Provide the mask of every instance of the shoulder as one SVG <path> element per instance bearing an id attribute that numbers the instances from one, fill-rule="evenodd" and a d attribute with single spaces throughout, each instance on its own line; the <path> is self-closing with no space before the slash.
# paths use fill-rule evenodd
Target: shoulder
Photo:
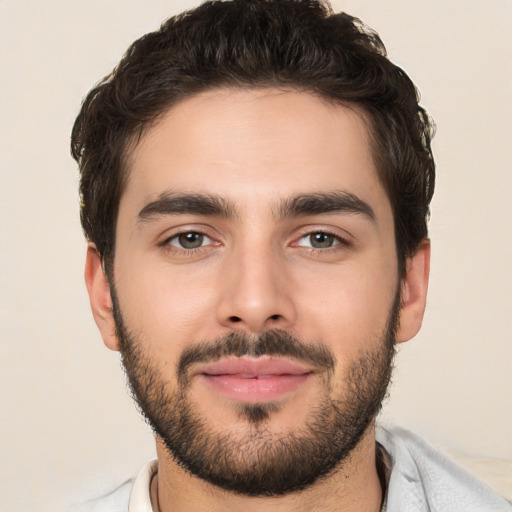
<path id="1" fill-rule="evenodd" d="M 377 440 L 389 454 L 391 459 L 391 469 L 387 496 L 388 510 L 395 512 L 408 512 L 428 510 L 435 510 L 441 512 L 454 512 L 458 511 L 473 512 L 511 512 L 512 508 L 507 502 L 484 484 L 461 468 L 419 436 L 399 427 L 386 428 L 378 427 L 376 436 Z"/>
<path id="2" fill-rule="evenodd" d="M 130 496 L 135 479 L 134 478 L 126 481 L 111 491 L 107 494 L 93 498 L 92 499 L 78 505 L 73 506 L 68 512 L 128 512 Z"/>
<path id="3" fill-rule="evenodd" d="M 142 467 L 137 476 L 126 481 L 119 486 L 108 493 L 88 501 L 72 508 L 67 512 L 146 512 L 151 510 L 150 487 L 151 478 L 156 474 L 158 467 L 157 460 L 155 459 L 150 461 Z"/>

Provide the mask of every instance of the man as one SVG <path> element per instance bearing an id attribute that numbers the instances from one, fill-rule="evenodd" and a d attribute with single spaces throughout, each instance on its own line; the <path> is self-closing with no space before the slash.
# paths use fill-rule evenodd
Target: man
<path id="1" fill-rule="evenodd" d="M 290 0 L 239 0 L 209 3 L 166 22 L 160 30 L 135 41 L 113 73 L 88 93 L 73 130 L 72 149 L 81 171 L 82 223 L 89 242 L 85 274 L 93 313 L 107 347 L 120 351 L 134 396 L 155 433 L 158 458 L 143 468 L 137 479 L 94 505 L 96 510 L 128 510 L 132 511 L 273 510 L 371 511 L 432 510 L 508 510 L 509 505 L 408 432 L 376 430 L 375 419 L 389 383 L 395 344 L 409 340 L 420 330 L 426 299 L 430 250 L 426 221 L 434 188 L 434 165 L 430 147 L 431 121 L 418 103 L 415 87 L 403 71 L 389 61 L 379 37 L 347 14 L 334 15 L 324 3 Z"/>

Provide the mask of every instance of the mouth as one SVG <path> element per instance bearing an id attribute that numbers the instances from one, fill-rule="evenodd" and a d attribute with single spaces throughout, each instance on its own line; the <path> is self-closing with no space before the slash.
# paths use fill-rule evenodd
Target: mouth
<path id="1" fill-rule="evenodd" d="M 315 374 L 311 367 L 292 360 L 267 356 L 256 357 L 243 357 L 231 357 L 219 361 L 198 366 L 192 375 L 197 377 L 213 391 L 240 402 L 251 403 L 260 403 L 278 400 L 295 391 L 299 388 Z"/>

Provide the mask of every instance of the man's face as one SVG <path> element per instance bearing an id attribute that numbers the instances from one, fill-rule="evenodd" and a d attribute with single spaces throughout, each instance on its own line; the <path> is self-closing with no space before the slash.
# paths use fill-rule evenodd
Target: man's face
<path id="1" fill-rule="evenodd" d="M 367 126 L 362 115 L 353 109 L 329 104 L 310 94 L 272 90 L 213 90 L 180 102 L 146 132 L 129 157 L 127 185 L 121 199 L 117 226 L 114 275 L 118 338 L 127 370 L 138 398 L 155 429 L 180 464 L 200 476 L 226 488 L 254 494 L 276 494 L 299 488 L 316 479 L 303 477 L 286 489 L 261 483 L 262 473 L 278 479 L 271 466 L 314 448 L 299 463 L 314 456 L 327 471 L 345 458 L 371 425 L 389 378 L 398 307 L 399 283 L 391 207 L 372 160 Z M 213 476 L 207 471 L 228 472 L 240 483 L 227 482 L 225 474 Z M 282 464 L 287 475 L 298 463 L 295 459 Z M 188 440 L 189 449 L 178 449 Z"/>

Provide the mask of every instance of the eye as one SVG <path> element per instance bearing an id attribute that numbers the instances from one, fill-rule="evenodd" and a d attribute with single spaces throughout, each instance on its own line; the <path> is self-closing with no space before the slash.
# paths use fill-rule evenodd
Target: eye
<path id="1" fill-rule="evenodd" d="M 191 232 L 185 232 L 174 236 L 167 241 L 168 244 L 178 248 L 190 250 L 202 247 L 206 245 L 212 244 L 212 240 L 204 234 L 199 232 L 189 231 Z"/>
<path id="2" fill-rule="evenodd" d="M 317 249 L 327 249 L 340 244 L 344 242 L 338 237 L 329 233 L 323 232 L 313 232 L 315 233 L 310 233 L 300 238 L 297 245 L 304 247 L 309 247 Z"/>

